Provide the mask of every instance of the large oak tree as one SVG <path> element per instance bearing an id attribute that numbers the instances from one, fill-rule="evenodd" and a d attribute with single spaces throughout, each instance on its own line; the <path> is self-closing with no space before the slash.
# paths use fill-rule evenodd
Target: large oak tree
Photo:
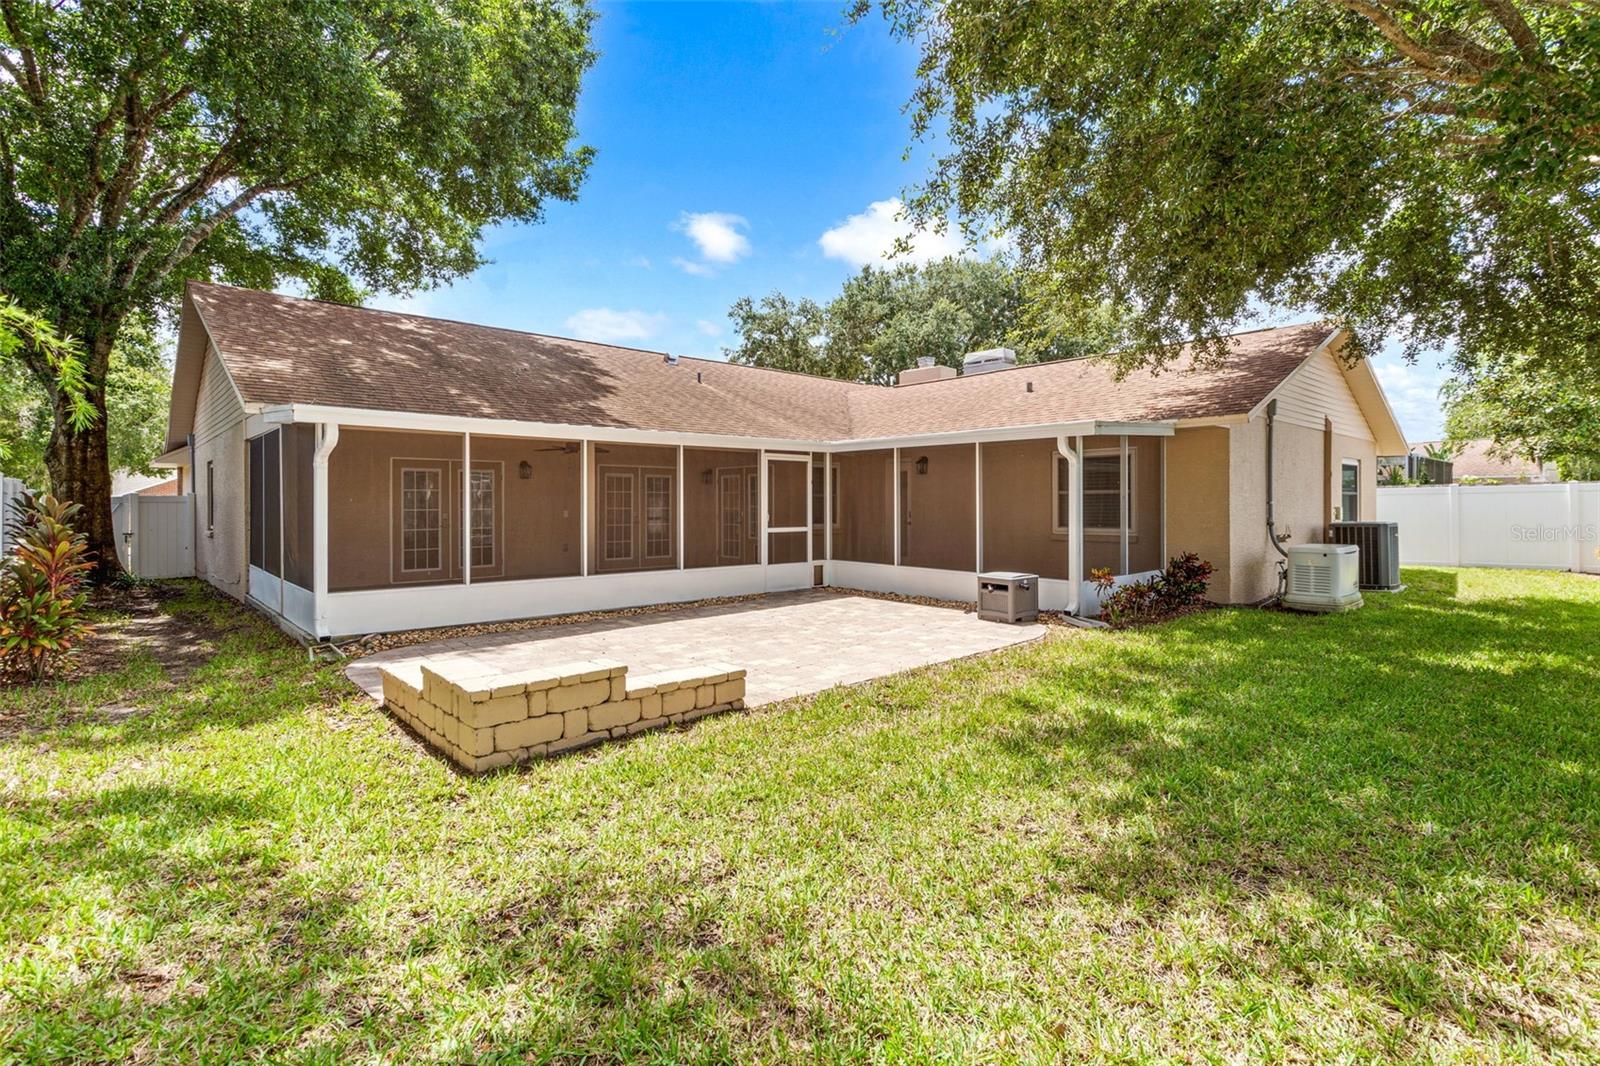
<path id="1" fill-rule="evenodd" d="M 921 49 L 913 131 L 937 144 L 940 158 L 909 204 L 915 220 L 928 225 L 957 215 L 976 237 L 1001 232 L 1013 238 L 1041 302 L 1065 324 L 1106 304 L 1127 309 L 1124 366 L 1161 363 L 1182 339 L 1202 338 L 1210 355 L 1222 355 L 1225 335 L 1266 305 L 1307 306 L 1353 327 L 1358 355 L 1384 335 L 1402 335 L 1413 350 L 1454 343 L 1465 366 L 1478 370 L 1526 359 L 1555 373 L 1592 368 L 1600 357 L 1600 7 L 1589 0 L 1102 0 L 882 0 L 893 27 Z"/>
<path id="2" fill-rule="evenodd" d="M 839 293 L 823 305 L 806 298 L 794 300 L 777 291 L 759 300 L 740 298 L 729 312 L 740 342 L 725 352 L 732 362 L 886 385 L 924 356 L 959 370 L 966 353 L 996 346 L 1012 346 L 1022 362 L 1048 361 L 1105 351 L 1114 333 L 1115 317 L 1102 309 L 1075 333 L 1032 327 L 1024 320 L 1025 294 L 1016 271 L 1003 259 L 980 260 L 953 257 L 922 264 L 868 265 L 844 283 Z"/>
<path id="3" fill-rule="evenodd" d="M 184 279 L 209 278 L 265 288 L 292 282 L 321 298 L 352 302 L 369 290 L 403 291 L 465 274 L 481 263 L 476 244 L 483 227 L 498 220 L 538 220 L 547 200 L 574 198 L 591 153 L 575 144 L 574 114 L 582 74 L 591 63 L 589 10 L 573 0 L 0 0 L 0 288 L 83 342 L 86 394 L 99 417 L 85 427 L 74 426 L 69 398 L 60 395 L 46 463 L 57 494 L 82 501 L 89 539 L 105 574 L 114 568 L 105 417 L 110 355 L 129 316 L 171 312 Z M 59 395 L 50 364 L 33 360 L 41 385 Z"/>

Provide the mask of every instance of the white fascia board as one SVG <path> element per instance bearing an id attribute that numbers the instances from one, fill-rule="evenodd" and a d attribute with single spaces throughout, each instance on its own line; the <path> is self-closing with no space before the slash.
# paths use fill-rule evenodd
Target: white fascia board
<path id="1" fill-rule="evenodd" d="M 1215 427 L 1230 428 L 1246 424 L 1249 420 L 1249 415 L 1239 414 L 1204 418 L 1182 419 L 1176 423 L 1177 428 L 1182 429 Z"/>
<path id="2" fill-rule="evenodd" d="M 1050 423 L 988 429 L 838 441 L 831 442 L 829 450 L 836 452 L 872 450 L 890 447 L 910 448 L 943 445 L 1085 436 L 1118 435 L 1159 437 L 1174 435 L 1175 423 L 1168 421 L 1123 422 L 1094 420 L 1079 420 L 1065 423 Z"/>
<path id="3" fill-rule="evenodd" d="M 269 408 L 262 413 L 268 422 L 329 422 L 352 428 L 367 428 L 417 432 L 470 433 L 492 436 L 550 438 L 576 441 L 676 445 L 753 450 L 764 448 L 798 451 L 825 450 L 826 441 L 693 433 L 499 419 L 298 404 Z"/>
<path id="4" fill-rule="evenodd" d="M 1140 436 L 1171 436 L 1176 428 L 1172 421 L 1121 422 L 1092 420 L 851 440 L 768 438 L 482 418 L 301 404 L 288 404 L 264 409 L 261 416 L 267 423 L 330 422 L 349 427 L 421 432 L 472 433 L 484 435 L 738 449 L 801 452 L 848 452 L 899 446 L 908 447 L 1075 436 L 1119 435 Z"/>

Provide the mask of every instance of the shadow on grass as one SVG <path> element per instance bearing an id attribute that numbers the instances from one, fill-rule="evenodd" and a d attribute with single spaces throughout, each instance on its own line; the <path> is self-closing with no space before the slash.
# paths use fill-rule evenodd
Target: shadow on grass
<path id="1" fill-rule="evenodd" d="M 909 955 L 957 967 L 983 944 L 925 910 L 988 906 L 986 887 L 915 862 L 924 896 L 874 898 L 815 870 L 893 865 L 895 840 L 953 839 L 983 862 L 1001 863 L 1033 846 L 980 808 L 998 792 L 1040 806 L 1037 841 L 1049 860 L 997 887 L 1050 924 L 1081 919 L 1080 896 L 1148 927 L 1209 910 L 1235 966 L 1284 989 L 1282 1011 L 1309 1026 L 1336 1024 L 1311 986 L 1338 983 L 1382 1010 L 1348 1023 L 1352 1041 L 1388 1024 L 1386 1052 L 1405 1054 L 1415 1018 L 1503 1030 L 1537 1054 L 1580 1050 L 1536 972 L 1525 985 L 1484 978 L 1485 967 L 1526 963 L 1527 920 L 1600 905 L 1590 861 L 1600 843 L 1600 748 L 1591 711 L 1600 683 L 1600 604 L 1529 594 L 1509 601 L 1464 599 L 1454 573 L 1408 572 L 1411 591 L 1329 619 L 1220 610 L 1148 631 L 1060 639 L 901 678 L 569 763 L 471 782 L 404 777 L 466 807 L 429 825 L 358 808 L 399 756 L 370 746 L 352 764 L 314 765 L 323 797 L 274 766 L 261 783 L 217 780 L 214 789 L 140 785 L 61 802 L 29 797 L 0 807 L 19 828 L 0 860 L 35 865 L 60 881 L 15 891 L 13 908 L 30 908 L 37 893 L 112 886 L 109 905 L 205 986 L 138 995 L 120 978 L 21 990 L 6 1048 L 23 1059 L 104 1060 L 152 1049 L 175 1059 L 413 1057 L 444 1061 L 669 1061 L 869 1057 L 894 1038 L 994 1023 L 986 990 L 1022 1006 L 1057 961 L 1005 941 L 995 963 L 1022 971 L 1014 985 L 997 973 L 931 1001 L 871 983 Z M 244 725 L 303 707 L 321 681 L 296 694 L 288 660 L 271 652 L 236 676 L 190 678 L 202 691 L 257 692 L 258 700 L 105 731 L 129 748 L 234 717 Z M 289 859 L 279 842 L 321 819 L 349 820 L 351 860 Z M 1103 997 L 1162 1048 L 1196 1052 L 1159 1005 L 1112 986 Z M 819 925 L 853 907 L 883 907 L 884 938 Z M 425 832 L 445 861 L 389 851 L 377 832 Z M 733 864 L 681 858 L 706 838 L 756 865 L 744 884 Z M 516 868 L 498 856 L 542 832 L 540 861 Z M 657 825 L 624 806 L 653 799 L 668 815 Z M 1050 800 L 1074 808 L 1071 826 L 1048 823 Z M 801 790 L 769 787 L 761 773 L 792 773 Z M 74 927 L 85 955 L 111 950 Z M 753 752 L 788 746 L 793 754 L 765 764 Z M 718 768 L 748 756 L 753 767 L 716 778 Z M 19 941 L 38 948 L 46 928 L 23 928 Z M 1008 913 L 996 934 L 1030 925 Z"/>
<path id="2" fill-rule="evenodd" d="M 9 902 L 73 928 L 87 910 L 136 915 L 112 941 L 102 941 L 89 929 L 76 929 L 78 983 L 30 982 L 27 975 L 51 972 L 22 965 L 9 975 L 10 1021 L 0 1028 L 7 1061 L 121 1061 L 144 1053 L 156 1033 L 167 1055 L 191 1061 L 237 1061 L 280 1032 L 304 1031 L 323 1019 L 325 978 L 350 960 L 354 895 L 293 867 L 266 829 L 279 812 L 271 800 L 246 792 L 227 793 L 152 785 L 116 787 L 81 799 L 9 799 L 0 808 L 9 824 L 0 861 L 9 870 L 50 871 L 51 879 L 8 887 Z M 164 949 L 141 967 L 144 939 L 177 939 L 178 953 Z M 52 938 L 37 939 L 40 929 L 25 937 L 28 953 L 49 952 Z M 242 1020 L 236 1028 L 216 1025 L 218 1017 Z"/>
<path id="3" fill-rule="evenodd" d="M 1178 625 L 1128 635 L 1116 646 L 1045 672 L 1025 687 L 996 697 L 1008 726 L 989 742 L 992 757 L 1033 785 L 1072 791 L 1086 777 L 1103 787 L 1080 792 L 1083 816 L 1112 826 L 1144 828 L 1073 843 L 1055 856 L 1060 889 L 1097 894 L 1157 922 L 1203 898 L 1247 903 L 1277 896 L 1308 898 L 1323 912 L 1349 911 L 1360 901 L 1383 899 L 1381 947 L 1321 942 L 1333 969 L 1319 978 L 1343 981 L 1412 1016 L 1433 1013 L 1461 1023 L 1505 1027 L 1545 1051 L 1572 1051 L 1579 1026 L 1525 989 L 1480 980 L 1460 959 L 1510 958 L 1521 946 L 1520 913 L 1551 906 L 1595 913 L 1600 887 L 1574 856 L 1593 855 L 1600 840 L 1600 737 L 1593 728 L 1595 693 L 1600 692 L 1600 604 L 1529 595 L 1511 600 L 1463 601 L 1454 573 L 1410 572 L 1411 591 L 1399 597 L 1369 596 L 1368 609 L 1345 617 L 1215 612 Z M 1293 970 L 1305 944 L 1292 935 L 1277 941 L 1279 965 Z"/>
<path id="4" fill-rule="evenodd" d="M 356 692 L 335 668 L 310 664 L 303 648 L 263 615 L 197 581 L 173 582 L 160 607 L 180 624 L 160 630 L 162 641 L 189 641 L 185 647 L 151 647 L 134 641 L 114 668 L 72 676 L 60 682 L 0 689 L 0 741 L 43 742 L 54 748 L 89 751 L 165 743 L 202 730 L 249 727 L 313 706 L 328 703 Z"/>

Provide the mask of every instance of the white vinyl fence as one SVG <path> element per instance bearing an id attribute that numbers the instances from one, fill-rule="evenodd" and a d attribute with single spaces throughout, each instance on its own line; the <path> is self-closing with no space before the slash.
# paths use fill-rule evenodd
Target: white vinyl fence
<path id="1" fill-rule="evenodd" d="M 11 546 L 9 529 L 13 515 L 12 502 L 29 490 L 27 485 L 19 479 L 11 477 L 0 477 L 0 557 L 9 554 Z"/>
<path id="2" fill-rule="evenodd" d="M 1480 566 L 1554 569 L 1600 573 L 1600 483 L 1579 482 L 1555 484 L 1408 486 L 1378 487 L 1377 520 L 1398 522 L 1402 565 Z"/>
<path id="3" fill-rule="evenodd" d="M 144 496 L 128 494 L 112 499 L 113 524 L 117 534 L 117 549 L 119 560 L 124 568 L 141 577 L 150 578 L 193 576 L 193 496 Z"/>

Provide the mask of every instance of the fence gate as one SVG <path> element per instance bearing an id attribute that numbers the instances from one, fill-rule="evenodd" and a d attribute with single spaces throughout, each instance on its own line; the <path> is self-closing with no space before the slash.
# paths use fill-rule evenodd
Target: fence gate
<path id="1" fill-rule="evenodd" d="M 193 496 L 141 496 L 135 493 L 114 497 L 112 501 L 113 523 L 116 533 L 118 559 L 126 570 L 145 578 L 193 577 Z"/>

